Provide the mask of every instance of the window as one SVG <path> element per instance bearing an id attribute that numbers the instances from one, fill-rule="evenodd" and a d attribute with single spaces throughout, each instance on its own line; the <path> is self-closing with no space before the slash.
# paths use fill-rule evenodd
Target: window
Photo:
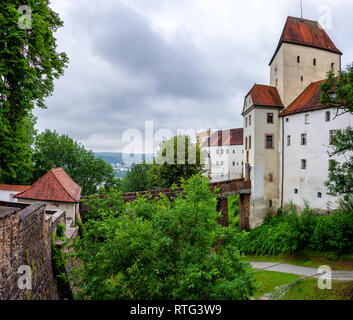
<path id="1" fill-rule="evenodd" d="M 307 143 L 307 136 L 304 132 L 304 134 L 301 134 L 301 145 L 306 145 Z"/>
<path id="2" fill-rule="evenodd" d="M 300 63 L 300 56 L 297 56 L 297 63 Z"/>
<path id="3" fill-rule="evenodd" d="M 248 143 L 248 139 L 246 136 L 245 141 L 245 149 L 247 150 Z"/>
<path id="4" fill-rule="evenodd" d="M 329 140 L 330 145 L 333 145 L 335 142 L 335 137 L 337 130 L 330 130 L 330 135 L 329 133 L 330 137 L 330 142 Z"/>
<path id="5" fill-rule="evenodd" d="M 233 160 L 233 166 L 235 166 L 235 162 Z"/>
<path id="6" fill-rule="evenodd" d="M 325 120 L 326 122 L 330 121 L 330 111 L 327 111 L 325 114 Z"/>
<path id="7" fill-rule="evenodd" d="M 301 76 L 301 82 L 303 82 L 304 78 L 305 77 Z"/>
<path id="8" fill-rule="evenodd" d="M 269 207 L 272 207 L 273 206 L 272 201 L 273 200 L 269 200 Z"/>
<path id="9" fill-rule="evenodd" d="M 289 122 L 289 118 L 286 118 L 286 122 Z"/>
<path id="10" fill-rule="evenodd" d="M 294 189 L 294 193 L 297 194 L 298 194 L 298 189 Z"/>
<path id="11" fill-rule="evenodd" d="M 271 113 L 267 113 L 267 123 L 269 124 L 273 124 L 273 118 L 274 116 L 273 115 L 275 114 Z"/>
<path id="12" fill-rule="evenodd" d="M 287 146 L 290 146 L 291 144 L 291 137 L 289 134 L 287 137 Z"/>
<path id="13" fill-rule="evenodd" d="M 224 154 L 224 150 L 222 148 L 221 153 L 222 154 Z"/>
<path id="14" fill-rule="evenodd" d="M 334 69 L 335 63 L 331 63 L 331 69 Z"/>
<path id="15" fill-rule="evenodd" d="M 226 153 L 229 154 L 229 149 L 228 150 L 227 148 Z"/>
<path id="16" fill-rule="evenodd" d="M 242 167 L 244 164 L 242 160 L 242 162 Z"/>
<path id="17" fill-rule="evenodd" d="M 251 136 L 249 136 L 249 150 L 251 150 Z"/>
<path id="18" fill-rule="evenodd" d="M 249 115 L 249 126 L 251 126 L 251 115 Z"/>
<path id="19" fill-rule="evenodd" d="M 305 114 L 305 124 L 309 124 L 310 122 L 310 115 L 309 114 Z"/>
<path id="20" fill-rule="evenodd" d="M 216 153 L 217 154 L 219 154 L 219 150 L 217 148 Z"/>
<path id="21" fill-rule="evenodd" d="M 265 148 L 268 149 L 273 149 L 273 135 L 271 134 L 266 134 L 265 137 Z"/>
<path id="22" fill-rule="evenodd" d="M 322 198 L 322 193 L 320 192 L 318 192 L 318 198 Z"/>
<path id="23" fill-rule="evenodd" d="M 302 159 L 301 162 L 301 169 L 306 169 L 307 167 L 307 161 L 304 159 Z"/>
<path id="24" fill-rule="evenodd" d="M 235 154 L 235 150 L 233 150 L 233 154 Z"/>
<path id="25" fill-rule="evenodd" d="M 278 79 L 276 79 L 275 85 L 277 88 L 278 84 Z"/>
<path id="26" fill-rule="evenodd" d="M 274 181 L 273 180 L 273 174 L 271 173 L 269 173 L 268 176 L 270 182 Z"/>
<path id="27" fill-rule="evenodd" d="M 219 165 L 219 161 L 217 161 L 216 163 L 217 167 Z"/>
<path id="28" fill-rule="evenodd" d="M 245 123 L 245 127 L 249 126 L 248 125 L 248 118 L 246 116 Z"/>
<path id="29" fill-rule="evenodd" d="M 316 66 L 316 58 L 314 58 L 313 61 L 313 65 Z"/>
<path id="30" fill-rule="evenodd" d="M 224 162 L 222 160 L 221 163 L 222 167 L 224 164 Z"/>

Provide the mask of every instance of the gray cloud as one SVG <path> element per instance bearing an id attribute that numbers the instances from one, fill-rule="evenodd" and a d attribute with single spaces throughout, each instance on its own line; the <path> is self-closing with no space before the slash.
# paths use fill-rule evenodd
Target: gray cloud
<path id="1" fill-rule="evenodd" d="M 54 95 L 47 99 L 48 109 L 35 111 L 38 118 L 37 128 L 41 130 L 48 128 L 70 135 L 95 151 L 120 151 L 125 143 L 120 140 L 125 129 L 134 128 L 144 131 L 144 120 L 153 120 L 155 129 L 166 128 L 174 130 L 181 128 L 228 128 L 242 125 L 241 113 L 244 96 L 255 82 L 268 84 L 269 78 L 268 63 L 275 49 L 287 15 L 297 15 L 299 8 L 293 8 L 293 1 L 260 0 L 241 3 L 229 0 L 222 1 L 222 5 L 213 0 L 114 0 L 87 0 L 53 0 L 52 5 L 66 23 L 57 33 L 59 49 L 68 53 L 70 60 L 69 67 L 64 76 L 56 82 Z M 332 9 L 332 29 L 327 32 L 344 54 L 342 62 L 346 64 L 353 60 L 353 45 L 347 35 L 353 27 L 349 12 L 353 10 L 353 4 L 347 0 L 327 1 Z M 323 1 L 313 0 L 305 6 L 306 18 L 319 19 L 318 9 Z"/>

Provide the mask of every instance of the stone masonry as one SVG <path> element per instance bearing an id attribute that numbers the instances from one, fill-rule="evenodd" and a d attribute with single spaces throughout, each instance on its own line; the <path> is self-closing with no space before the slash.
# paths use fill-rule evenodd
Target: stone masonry
<path id="1" fill-rule="evenodd" d="M 59 221 L 65 218 L 65 212 L 48 214 L 45 210 L 45 205 L 40 203 L 29 205 L 17 203 L 6 203 L 0 202 L 0 300 L 51 300 L 58 299 L 58 295 L 54 283 L 54 278 L 52 268 L 52 233 L 54 232 Z M 30 268 L 31 280 L 31 289 L 20 289 L 19 283 L 27 283 L 21 278 L 28 272 L 18 273 L 20 266 L 26 266 Z M 55 222 L 51 221 L 56 214 Z"/>

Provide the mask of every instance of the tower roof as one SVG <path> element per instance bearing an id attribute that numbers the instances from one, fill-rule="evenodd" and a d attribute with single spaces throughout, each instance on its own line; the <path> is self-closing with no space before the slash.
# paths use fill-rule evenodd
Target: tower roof
<path id="1" fill-rule="evenodd" d="M 67 173 L 61 168 L 57 168 L 51 170 L 44 175 L 25 191 L 16 195 L 15 198 L 35 200 L 50 201 L 66 202 L 77 203 L 80 199 L 81 191 L 81 187 L 75 183 Z"/>
<path id="2" fill-rule="evenodd" d="M 288 17 L 286 23 L 276 50 L 274 55 L 271 60 L 270 65 L 275 57 L 283 42 L 284 43 L 289 43 L 312 47 L 336 53 L 342 55 L 342 53 L 335 45 L 324 30 L 317 21 L 315 21 L 293 17 Z"/>

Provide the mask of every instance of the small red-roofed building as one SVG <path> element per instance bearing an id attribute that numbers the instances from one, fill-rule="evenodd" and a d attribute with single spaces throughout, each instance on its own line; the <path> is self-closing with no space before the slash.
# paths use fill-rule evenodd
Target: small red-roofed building
<path id="1" fill-rule="evenodd" d="M 210 182 L 219 182 L 227 180 L 238 179 L 243 176 L 243 128 L 232 128 L 234 129 L 222 130 L 218 130 L 209 136 L 203 144 L 203 149 L 205 152 L 205 165 L 206 173 L 209 178 Z"/>
<path id="2" fill-rule="evenodd" d="M 66 217 L 74 223 L 76 217 L 79 213 L 79 203 L 81 195 L 81 187 L 73 181 L 71 177 L 61 168 L 57 168 L 49 171 L 33 184 L 21 192 L 17 193 L 14 197 L 20 202 L 30 204 L 39 202 L 47 204 L 46 210 L 59 210 L 66 211 Z"/>

